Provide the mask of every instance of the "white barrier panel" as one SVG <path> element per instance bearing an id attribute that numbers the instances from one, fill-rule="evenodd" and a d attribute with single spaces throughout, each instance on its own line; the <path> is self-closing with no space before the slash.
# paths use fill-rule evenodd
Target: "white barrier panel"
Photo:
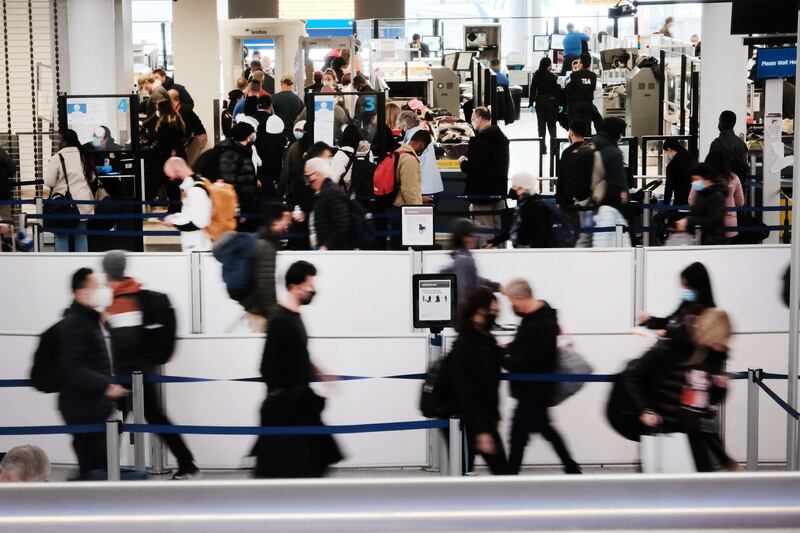
<path id="1" fill-rule="evenodd" d="M 551 411 L 552 419 L 577 461 L 587 464 L 633 463 L 639 459 L 637 446 L 617 435 L 606 422 L 605 408 L 611 384 L 590 382 L 577 394 Z M 374 379 L 313 385 L 328 399 L 324 417 L 327 424 L 352 424 L 420 420 L 418 408 L 420 380 Z M 312 358 L 325 373 L 365 376 L 384 376 L 424 372 L 426 337 L 411 336 L 388 339 L 352 339 L 311 338 Z M 167 384 L 167 412 L 175 424 L 218 425 L 258 425 L 258 410 L 266 392 L 262 383 L 232 382 Z M 227 379 L 257 376 L 264 342 L 262 338 L 211 337 L 199 336 L 179 341 L 177 354 L 165 370 L 171 375 Z M 425 431 L 399 432 L 337 436 L 348 459 L 339 466 L 412 466 L 426 463 Z M 0 427 L 63 424 L 54 394 L 42 394 L 30 388 L 1 388 L 0 402 L 7 407 L 0 411 Z M 649 343 L 632 335 L 574 336 L 577 349 L 593 365 L 595 373 L 619 373 L 627 361 L 643 354 Z M 734 337 L 728 369 L 737 371 L 758 367 L 773 372 L 786 372 L 786 334 L 747 334 Z M 189 435 L 187 441 L 201 467 L 239 468 L 256 438 L 248 436 L 217 436 Z M 759 461 L 783 461 L 785 456 L 785 414 L 771 399 L 761 393 Z M 732 457 L 744 461 L 746 449 L 746 381 L 732 381 L 726 405 L 726 444 Z M 2 361 L 0 379 L 19 379 L 28 377 L 37 336 L 2 335 Z M 75 463 L 70 436 L 64 435 L 0 436 L 0 452 L 25 442 L 42 446 L 54 463 Z M 549 444 L 539 436 L 532 436 L 525 458 L 525 464 L 559 464 Z M 507 383 L 501 386 L 501 435 L 507 440 L 515 401 L 509 396 Z M 122 464 L 132 464 L 131 448 L 123 438 Z M 786 382 L 770 380 L 766 383 L 784 398 Z M 506 343 L 511 336 L 501 335 L 498 340 Z M 447 337 L 448 348 L 454 339 Z"/>
<path id="2" fill-rule="evenodd" d="M 387 376 L 425 372 L 427 336 L 417 335 L 392 338 L 312 338 L 309 343 L 312 360 L 323 373 L 356 376 Z M 421 381 L 400 379 L 367 379 L 339 382 L 317 383 L 313 387 L 328 400 L 323 416 L 326 423 L 332 425 L 412 421 L 424 419 L 418 409 Z M 266 394 L 266 387 L 261 383 L 225 382 L 168 384 L 166 393 L 169 412 L 176 424 L 232 426 L 259 425 L 259 411 Z M 239 338 L 195 337 L 181 341 L 179 351 L 167 367 L 166 372 L 171 375 L 227 379 L 258 377 L 264 342 L 261 337 Z M 338 466 L 420 466 L 426 464 L 426 431 L 409 431 L 340 435 L 335 436 L 347 458 Z M 189 435 L 188 443 L 199 463 L 207 467 L 239 467 L 255 441 L 255 437 Z"/>
<path id="3" fill-rule="evenodd" d="M 670 248 L 645 248 L 645 274 L 644 309 L 654 316 L 665 316 L 674 311 L 679 304 L 680 272 L 695 261 L 703 263 L 709 271 L 716 304 L 731 315 L 736 332 L 788 332 L 789 312 L 782 300 L 782 283 L 785 270 L 789 263 L 790 246 L 780 245 L 772 246 L 761 245 L 755 246 L 690 247 Z"/>
<path id="4" fill-rule="evenodd" d="M 520 250 L 484 250 L 473 252 L 479 273 L 484 278 L 503 284 L 516 277 L 523 277 L 531 283 L 537 298 L 547 300 L 559 313 L 559 320 L 563 329 L 573 334 L 618 333 L 630 331 L 634 307 L 634 249 L 593 250 L 587 249 Z M 448 252 L 425 252 L 424 257 L 424 272 L 435 273 L 452 263 Z M 520 321 L 511 311 L 507 302 L 503 298 L 499 324 L 516 324 Z"/>
<path id="5" fill-rule="evenodd" d="M 3 281 L 3 296 L 0 300 L 0 330 L 26 333 L 43 331 L 61 317 L 63 310 L 71 304 L 72 298 L 70 284 L 72 274 L 81 267 L 90 267 L 96 272 L 102 272 L 101 261 L 103 254 L 10 254 L 0 254 L 0 277 Z M 171 253 L 129 253 L 127 273 L 138 280 L 147 288 L 168 294 L 177 314 L 179 334 L 185 334 L 191 331 L 191 281 L 190 258 L 189 254 Z"/>
<path id="6" fill-rule="evenodd" d="M 315 281 L 318 293 L 313 304 L 302 311 L 308 332 L 313 336 L 381 336 L 404 335 L 411 332 L 411 299 L 412 254 L 408 252 L 282 252 L 278 254 L 276 278 L 280 297 L 284 292 L 284 275 L 289 266 L 296 261 L 305 260 L 314 264 L 319 271 Z M 241 306 L 229 298 L 222 280 L 220 264 L 209 254 L 202 254 L 202 302 L 204 334 L 242 333 L 247 331 Z"/>

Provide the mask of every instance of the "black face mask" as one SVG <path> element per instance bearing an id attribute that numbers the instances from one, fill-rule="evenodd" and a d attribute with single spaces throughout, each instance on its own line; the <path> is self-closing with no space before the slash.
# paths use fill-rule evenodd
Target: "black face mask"
<path id="1" fill-rule="evenodd" d="M 519 195 L 518 195 L 516 190 L 512 188 L 508 192 L 508 198 L 515 201 L 519 199 Z"/>
<path id="2" fill-rule="evenodd" d="M 487 331 L 491 331 L 495 327 L 497 323 L 498 315 L 492 313 L 487 314 L 485 320 L 485 324 L 484 326 Z"/>
<path id="3" fill-rule="evenodd" d="M 311 292 L 307 292 L 305 297 L 304 298 L 300 300 L 301 305 L 309 305 L 313 300 L 316 294 L 316 291 L 309 291 Z"/>

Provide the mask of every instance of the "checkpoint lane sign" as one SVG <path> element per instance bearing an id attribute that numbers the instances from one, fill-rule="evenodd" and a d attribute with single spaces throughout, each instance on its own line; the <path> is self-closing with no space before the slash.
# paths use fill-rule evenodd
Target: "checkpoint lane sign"
<path id="1" fill-rule="evenodd" d="M 413 309 L 414 315 L 413 320 L 414 328 L 429 329 L 451 327 L 455 321 L 457 305 L 457 282 L 455 274 L 417 274 L 412 277 L 413 291 Z"/>

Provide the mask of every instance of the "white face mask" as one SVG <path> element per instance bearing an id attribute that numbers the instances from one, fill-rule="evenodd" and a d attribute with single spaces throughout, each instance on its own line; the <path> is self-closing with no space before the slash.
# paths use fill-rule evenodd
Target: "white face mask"
<path id="1" fill-rule="evenodd" d="M 299 140 L 303 138 L 304 132 L 302 131 L 294 130 L 293 133 L 296 140 Z"/>
<path id="2" fill-rule="evenodd" d="M 111 305 L 113 301 L 113 291 L 107 286 L 101 286 L 93 291 L 89 302 L 96 311 L 101 312 Z"/>
<path id="3" fill-rule="evenodd" d="M 325 86 L 333 87 L 334 85 L 334 81 L 330 80 L 325 80 L 323 83 L 324 87 Z"/>

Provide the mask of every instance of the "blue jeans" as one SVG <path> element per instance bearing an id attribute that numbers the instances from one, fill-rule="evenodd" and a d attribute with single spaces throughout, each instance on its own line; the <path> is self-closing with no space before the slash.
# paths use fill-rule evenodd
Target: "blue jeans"
<path id="1" fill-rule="evenodd" d="M 55 233 L 55 252 L 70 252 L 70 237 L 74 238 L 75 253 L 88 252 L 88 238 L 86 234 L 74 235 L 64 233 L 64 234 Z M 82 221 L 73 229 L 76 231 L 87 231 L 87 221 Z"/>

